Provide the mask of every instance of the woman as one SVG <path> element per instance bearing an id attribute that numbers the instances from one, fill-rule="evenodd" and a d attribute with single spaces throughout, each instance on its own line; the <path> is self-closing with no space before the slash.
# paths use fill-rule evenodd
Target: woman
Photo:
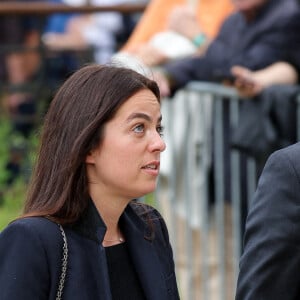
<path id="1" fill-rule="evenodd" d="M 159 172 L 160 154 L 165 148 L 165 144 L 161 137 L 162 132 L 159 93 L 156 83 L 131 70 L 110 66 L 100 66 L 95 65 L 85 67 L 73 74 L 58 91 L 46 115 L 39 154 L 22 217 L 8 226 L 0 235 L 0 299 L 55 299 L 62 289 L 63 299 L 102 299 L 179 299 L 176 283 L 172 252 L 165 223 L 156 210 L 133 200 L 153 191 L 156 186 L 156 180 Z M 62 261 L 67 255 L 67 267 L 65 281 L 59 282 L 60 277 L 64 274 Z M 62 224 L 67 240 L 66 244 L 56 223 Z"/>

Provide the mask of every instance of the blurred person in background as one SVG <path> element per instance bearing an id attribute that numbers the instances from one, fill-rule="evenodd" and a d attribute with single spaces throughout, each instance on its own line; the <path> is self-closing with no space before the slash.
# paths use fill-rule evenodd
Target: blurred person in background
<path id="1" fill-rule="evenodd" d="M 245 98 L 252 101 L 243 101 L 241 104 L 241 113 L 239 123 L 233 136 L 234 139 L 239 136 L 239 141 L 233 141 L 239 148 L 258 158 L 262 156 L 262 167 L 267 157 L 275 150 L 295 142 L 297 138 L 297 119 L 296 115 L 298 94 L 300 89 L 299 84 L 300 58 L 300 19 L 299 2 L 294 3 L 298 7 L 287 23 L 285 35 L 286 44 L 283 49 L 283 57 L 277 61 L 265 67 L 254 70 L 241 65 L 236 65 L 231 68 L 231 72 L 233 79 L 231 83 L 237 90 L 241 98 Z M 248 142 L 241 141 L 247 132 Z M 256 137 L 256 140 L 249 138 L 249 131 L 250 129 L 252 137 Z"/>
<path id="2" fill-rule="evenodd" d="M 215 37 L 223 20 L 232 12 L 233 6 L 230 0 L 210 0 L 196 1 L 174 0 L 167 1 L 157 0 L 152 0 L 148 5 L 137 25 L 126 43 L 114 57 L 114 59 L 121 60 L 123 63 L 141 70 L 144 67 L 155 67 L 172 60 L 197 54 L 201 54 L 205 50 L 211 39 Z"/>
<path id="3" fill-rule="evenodd" d="M 250 69 L 242 65 L 236 65 L 232 67 L 231 72 L 235 79 L 233 82 L 234 87 L 236 87 L 241 95 L 245 97 L 253 97 L 261 93 L 265 89 L 274 85 L 294 85 L 299 83 L 300 65 L 300 20 L 299 22 L 300 16 L 299 9 L 298 7 L 297 12 L 290 20 L 290 28 L 287 28 L 286 34 L 287 42 L 287 46 L 285 46 L 285 55 L 282 60 L 277 61 L 265 68 L 262 68 L 255 70 Z M 296 1 L 296 5 L 299 7 L 299 1 Z"/>
<path id="4" fill-rule="evenodd" d="M 7 183 L 9 185 L 13 183 L 20 173 L 21 166 L 26 148 L 27 140 L 33 131 L 37 123 L 37 96 L 36 89 L 33 84 L 38 72 L 40 68 L 39 37 L 40 38 L 37 18 L 30 15 L 5 15 L 0 17 L 0 41 L 2 49 L 0 57 L 0 73 L 2 85 L 2 105 L 4 113 L 8 116 L 12 131 L 7 139 L 10 150 L 8 161 L 6 167 L 8 172 Z M 22 0 L 25 5 L 27 0 Z"/>
<path id="5" fill-rule="evenodd" d="M 232 73 L 235 78 L 233 85 L 238 91 L 241 97 L 251 98 L 256 96 L 260 94 L 263 90 L 274 85 L 294 85 L 299 83 L 299 74 L 297 70 L 294 66 L 287 62 L 277 62 L 263 69 L 255 71 L 239 66 L 232 67 Z"/>
<path id="6" fill-rule="evenodd" d="M 10 15 L 1 17 L 0 24 L 1 33 L 0 42 L 6 48 L 1 55 L 1 69 L 2 81 L 8 86 L 3 99 L 5 108 L 7 109 L 15 131 L 27 137 L 30 133 L 34 125 L 36 107 L 36 101 L 35 96 L 26 85 L 30 84 L 40 66 L 40 58 L 38 50 L 39 40 L 38 26 L 36 18 L 29 16 Z"/>
<path id="7" fill-rule="evenodd" d="M 97 12 L 99 13 L 73 15 L 65 21 L 64 27 L 59 30 L 53 30 L 50 25 L 43 36 L 43 44 L 50 50 L 56 51 L 77 50 L 83 50 L 91 47 L 93 52 L 93 61 L 99 63 L 105 63 L 109 61 L 112 55 L 116 52 L 118 45 L 117 37 L 119 32 L 123 30 L 124 23 L 122 14 L 118 12 Z M 93 5 L 105 6 L 106 5 L 116 5 L 130 3 L 130 0 L 93 0 L 89 2 Z M 58 0 L 70 5 L 77 5 L 84 4 L 84 1 L 66 0 Z M 50 20 L 50 22 L 54 22 L 56 20 Z"/>
<path id="8" fill-rule="evenodd" d="M 231 68 L 237 65 L 245 67 L 251 70 L 258 70 L 285 59 L 286 55 L 286 50 L 291 47 L 289 34 L 298 28 L 298 22 L 295 16 L 299 13 L 299 8 L 295 0 L 233 0 L 236 10 L 224 22 L 216 38 L 211 42 L 203 56 L 184 59 L 165 65 L 162 72 L 155 74 L 156 78 L 160 85 L 162 94 L 167 95 L 182 87 L 190 81 L 194 80 L 215 81 L 220 82 L 233 80 Z"/>

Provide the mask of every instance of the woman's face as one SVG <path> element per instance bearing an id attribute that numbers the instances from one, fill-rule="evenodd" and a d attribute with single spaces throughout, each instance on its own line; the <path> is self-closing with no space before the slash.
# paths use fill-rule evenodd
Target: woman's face
<path id="1" fill-rule="evenodd" d="M 121 198 L 130 200 L 144 195 L 154 190 L 156 186 L 156 180 L 159 173 L 160 161 L 160 154 L 166 147 L 164 142 L 161 137 L 161 115 L 159 102 L 151 91 L 146 89 L 138 92 L 122 104 L 112 120 L 108 121 L 105 125 L 103 139 L 99 147 L 91 152 L 86 159 L 90 193 L 99 193 L 100 197 L 104 196 Z"/>

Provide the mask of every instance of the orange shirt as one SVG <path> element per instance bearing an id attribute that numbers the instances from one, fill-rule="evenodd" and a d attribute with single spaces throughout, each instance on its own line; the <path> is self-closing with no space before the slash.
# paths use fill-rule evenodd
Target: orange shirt
<path id="1" fill-rule="evenodd" d="M 166 26 L 169 14 L 173 7 L 179 5 L 183 5 L 188 2 L 185 0 L 151 0 L 144 12 L 136 27 L 128 40 L 122 50 L 130 51 L 130 50 L 134 49 L 140 45 L 146 43 L 156 33 L 166 30 Z M 224 19 L 233 11 L 234 7 L 231 0 L 199 0 L 199 4 L 197 6 L 197 16 L 199 23 L 205 34 L 211 38 L 215 37 Z"/>

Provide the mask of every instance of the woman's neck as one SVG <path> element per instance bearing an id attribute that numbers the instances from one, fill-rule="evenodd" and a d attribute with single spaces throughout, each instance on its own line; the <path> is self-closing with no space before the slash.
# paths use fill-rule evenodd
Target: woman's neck
<path id="1" fill-rule="evenodd" d="M 119 225 L 119 221 L 120 217 L 124 211 L 129 201 L 108 199 L 101 198 L 101 199 L 92 198 L 97 210 L 105 224 L 107 228 L 104 238 L 103 242 L 103 246 L 110 246 L 121 243 L 121 242 L 126 241 L 120 229 Z"/>

